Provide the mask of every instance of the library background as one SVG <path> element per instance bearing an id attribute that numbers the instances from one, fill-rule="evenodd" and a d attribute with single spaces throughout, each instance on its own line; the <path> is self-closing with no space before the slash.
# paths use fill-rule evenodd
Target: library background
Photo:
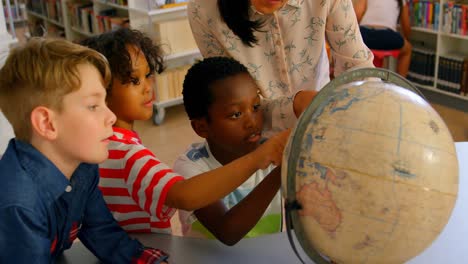
<path id="1" fill-rule="evenodd" d="M 162 45 L 165 51 L 168 70 L 157 76 L 156 92 L 158 100 L 154 105 L 155 113 L 153 120 L 155 124 L 162 124 L 165 117 L 166 108 L 182 103 L 181 94 L 182 84 L 186 71 L 195 60 L 201 57 L 191 34 L 187 18 L 186 1 L 142 0 L 2 0 L 7 30 L 13 38 L 12 42 L 25 41 L 32 36 L 62 37 L 72 41 L 78 41 L 82 38 L 98 34 L 119 27 L 129 26 L 144 31 Z M 410 69 L 407 79 L 419 88 L 448 125 L 456 141 L 468 141 L 468 0 L 449 1 L 445 0 L 408 0 L 412 30 L 410 40 L 413 46 L 413 50 Z"/>

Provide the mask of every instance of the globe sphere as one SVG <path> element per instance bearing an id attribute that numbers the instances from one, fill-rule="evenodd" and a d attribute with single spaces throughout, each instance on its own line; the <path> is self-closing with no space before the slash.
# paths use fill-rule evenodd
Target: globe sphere
<path id="1" fill-rule="evenodd" d="M 417 90 L 400 77 L 388 71 L 373 69 L 363 69 L 349 74 L 323 88 L 300 118 L 290 137 L 283 159 L 282 183 L 283 193 L 289 206 L 288 211 L 295 234 L 301 246 L 312 260 L 321 262 L 320 254 L 338 263 L 402 263 L 419 254 L 435 240 L 448 221 L 457 197 L 458 187 L 458 163 L 454 143 L 450 133 L 440 116 L 422 97 Z M 379 79 L 356 81 L 369 76 L 384 77 L 383 81 Z"/>

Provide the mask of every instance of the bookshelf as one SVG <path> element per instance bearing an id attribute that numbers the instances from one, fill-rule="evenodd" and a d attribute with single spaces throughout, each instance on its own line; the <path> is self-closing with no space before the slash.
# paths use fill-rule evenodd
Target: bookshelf
<path id="1" fill-rule="evenodd" d="M 16 26 L 20 26 L 27 21 L 25 16 L 26 11 L 25 4 L 20 0 L 2 0 L 1 5 L 3 12 L 4 16 L 2 20 L 8 28 L 9 31 L 14 41 L 9 43 L 13 44 L 17 42 L 16 29 L 15 31 Z"/>
<path id="2" fill-rule="evenodd" d="M 156 77 L 156 92 L 156 96 L 158 101 L 154 103 L 154 109 L 153 122 L 158 125 L 163 122 L 165 115 L 165 108 L 183 103 L 182 96 L 182 86 L 185 75 L 188 69 L 197 59 L 201 59 L 202 57 L 193 38 L 187 17 L 187 9 L 185 4 L 179 5 L 175 4 L 168 8 L 156 8 L 148 2 L 137 0 L 128 0 L 128 7 L 130 25 L 135 28 L 138 28 L 148 34 L 159 43 L 161 44 L 165 54 L 165 61 L 167 68 L 166 72 Z"/>
<path id="3" fill-rule="evenodd" d="M 55 0 L 50 1 L 50 0 L 45 1 L 43 0 L 26 0 L 26 13 L 28 22 L 29 30 L 31 36 L 63 37 L 69 39 L 70 34 L 67 34 L 65 25 L 68 23 L 68 18 L 64 9 L 65 5 L 65 1 Z"/>
<path id="4" fill-rule="evenodd" d="M 3 0 L 3 7 L 5 16 L 6 23 L 22 23 L 27 21 L 26 16 L 26 7 L 23 1 L 21 0 Z"/>
<path id="5" fill-rule="evenodd" d="M 468 67 L 463 70 L 464 64 L 468 65 L 468 0 L 410 0 L 409 5 L 412 30 L 410 40 L 413 46 L 412 62 L 408 79 L 414 83 L 418 88 L 443 96 L 454 98 L 464 106 L 461 107 L 468 110 Z"/>
<path id="6" fill-rule="evenodd" d="M 185 3 L 167 5 L 162 8 L 155 3 L 162 1 L 148 0 L 27 0 L 26 6 L 31 35 L 43 35 L 57 37 L 63 37 L 71 41 L 75 41 L 120 27 L 129 27 L 141 30 L 157 42 L 161 44 L 165 54 L 165 61 L 169 78 L 165 83 L 166 90 L 160 90 L 157 81 L 155 89 L 157 100 L 154 105 L 154 113 L 153 120 L 155 124 L 161 124 L 165 116 L 165 108 L 182 103 L 181 93 L 183 77 L 180 72 L 186 72 L 187 66 L 193 64 L 201 55 L 192 36 L 187 17 L 187 11 Z M 174 80 L 178 78 L 182 80 Z"/>

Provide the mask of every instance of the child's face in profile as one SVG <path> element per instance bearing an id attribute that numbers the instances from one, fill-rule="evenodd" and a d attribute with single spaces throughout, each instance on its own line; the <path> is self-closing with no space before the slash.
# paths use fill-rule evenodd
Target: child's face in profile
<path id="1" fill-rule="evenodd" d="M 99 163 L 108 158 L 108 138 L 113 135 L 112 126 L 115 121 L 115 116 L 107 106 L 105 101 L 106 95 L 106 91 L 103 85 L 101 76 L 98 70 L 94 66 L 87 64 L 77 66 L 81 82 L 80 88 L 73 92 L 64 96 L 62 105 L 63 105 L 62 111 L 56 112 L 55 119 L 57 126 L 57 132 L 56 143 L 58 154 L 66 165 L 77 165 L 82 162 L 93 163 Z"/>
<path id="2" fill-rule="evenodd" d="M 146 120 L 152 117 L 153 111 L 153 103 L 155 99 L 155 95 L 153 90 L 154 80 L 154 74 L 150 70 L 148 63 L 142 51 L 134 46 L 126 46 L 131 58 L 132 68 L 131 78 L 129 83 L 123 84 L 120 79 L 114 78 L 110 94 L 108 97 L 107 101 L 109 108 L 117 115 L 117 121 L 115 126 L 129 129 L 133 129 L 133 122 L 136 120 Z"/>
<path id="3" fill-rule="evenodd" d="M 207 140 L 210 144 L 210 148 L 215 155 L 223 155 L 224 157 L 237 158 L 246 154 L 254 150 L 258 145 L 261 138 L 261 134 L 263 125 L 263 115 L 260 106 L 260 98 L 258 92 L 258 87 L 256 83 L 250 75 L 246 73 L 241 73 L 216 82 L 211 87 L 213 95 L 213 103 L 208 110 L 210 119 L 207 123 L 208 129 L 207 135 Z"/>

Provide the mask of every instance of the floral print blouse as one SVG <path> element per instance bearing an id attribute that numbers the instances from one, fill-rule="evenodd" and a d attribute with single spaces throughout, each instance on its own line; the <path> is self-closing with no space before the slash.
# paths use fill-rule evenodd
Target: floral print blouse
<path id="1" fill-rule="evenodd" d="M 289 0 L 281 9 L 270 15 L 265 15 L 257 12 L 251 7 L 250 14 L 250 19 L 264 21 L 262 30 L 254 32 L 259 42 L 252 47 L 247 46 L 229 29 L 220 16 L 217 6 L 217 0 L 190 0 L 188 6 L 188 16 L 194 37 L 201 52 L 204 57 L 221 56 L 229 56 L 243 63 L 258 82 L 263 96 L 267 98 L 276 98 L 283 95 L 290 96 L 303 89 L 320 90 L 329 80 L 329 63 L 325 44 L 327 39 L 332 54 L 335 76 L 350 69 L 365 67 L 373 67 L 373 55 L 363 42 L 353 8 L 351 0 Z"/>

